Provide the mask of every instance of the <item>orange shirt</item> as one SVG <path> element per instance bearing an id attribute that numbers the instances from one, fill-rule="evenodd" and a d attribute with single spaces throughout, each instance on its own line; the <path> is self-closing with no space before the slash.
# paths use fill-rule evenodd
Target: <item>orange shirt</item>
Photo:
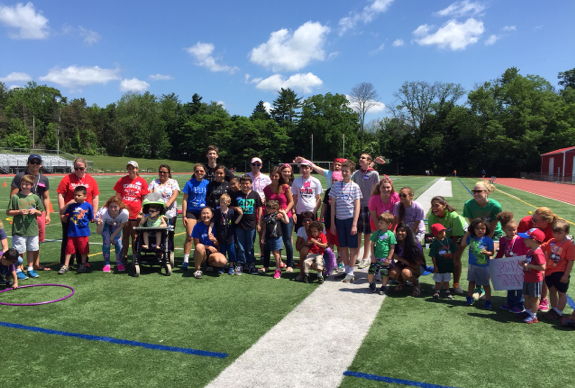
<path id="1" fill-rule="evenodd" d="M 545 254 L 546 260 L 546 266 L 545 275 L 548 276 L 553 273 L 558 272 L 565 272 L 569 260 L 570 261 L 575 261 L 575 245 L 568 239 L 566 239 L 562 242 L 557 242 L 554 238 L 541 246 Z M 554 254 L 556 258 L 552 258 Z"/>

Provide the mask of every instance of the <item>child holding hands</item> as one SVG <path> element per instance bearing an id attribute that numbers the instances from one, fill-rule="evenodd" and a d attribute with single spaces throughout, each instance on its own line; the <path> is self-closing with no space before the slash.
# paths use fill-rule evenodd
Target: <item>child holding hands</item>
<path id="1" fill-rule="evenodd" d="M 389 268 L 393 266 L 392 258 L 395 251 L 395 246 L 397 243 L 394 233 L 389 230 L 394 220 L 394 214 L 387 212 L 381 214 L 378 218 L 378 223 L 379 229 L 371 235 L 371 263 L 369 267 L 368 274 L 369 289 L 374 293 L 376 292 L 376 285 L 374 278 L 377 273 L 380 273 L 382 278 L 382 285 L 379 291 L 380 296 L 387 294 L 387 285 L 389 278 Z"/>
<path id="2" fill-rule="evenodd" d="M 526 246 L 530 249 L 526 255 L 526 259 L 518 264 L 524 269 L 523 293 L 525 298 L 525 312 L 517 316 L 525 319 L 522 321 L 528 324 L 538 323 L 537 314 L 539 307 L 546 262 L 545 255 L 541 249 L 541 245 L 545 238 L 544 232 L 537 228 L 533 228 L 525 233 L 518 233 L 519 237 L 523 238 Z"/>

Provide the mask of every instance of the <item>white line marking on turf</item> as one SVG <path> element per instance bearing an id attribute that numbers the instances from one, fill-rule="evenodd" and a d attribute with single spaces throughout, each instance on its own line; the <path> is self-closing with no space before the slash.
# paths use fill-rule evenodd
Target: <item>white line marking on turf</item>
<path id="1" fill-rule="evenodd" d="M 439 195 L 445 197 L 453 197 L 451 181 L 446 181 L 444 177 L 443 177 L 438 180 L 428 189 L 417 198 L 417 202 L 423 207 L 425 216 L 427 214 L 431 206 L 431 199 L 435 196 Z"/>

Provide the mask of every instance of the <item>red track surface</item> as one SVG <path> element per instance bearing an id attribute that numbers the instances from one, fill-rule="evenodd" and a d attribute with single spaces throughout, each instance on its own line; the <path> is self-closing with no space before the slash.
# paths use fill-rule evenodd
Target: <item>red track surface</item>
<path id="1" fill-rule="evenodd" d="M 539 181 L 523 179 L 509 178 L 497 178 L 495 183 L 507 186 L 514 188 L 560 201 L 573 205 L 575 205 L 575 185 Z"/>

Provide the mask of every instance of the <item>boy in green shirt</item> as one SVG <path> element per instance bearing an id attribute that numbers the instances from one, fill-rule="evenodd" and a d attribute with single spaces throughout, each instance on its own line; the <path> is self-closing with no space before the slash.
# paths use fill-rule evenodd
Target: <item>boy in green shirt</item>
<path id="1" fill-rule="evenodd" d="M 434 267 L 434 273 L 433 277 L 435 284 L 435 292 L 433 296 L 434 300 L 440 298 L 440 292 L 442 285 L 445 285 L 446 292 L 446 296 L 449 300 L 454 298 L 450 291 L 449 283 L 451 279 L 451 273 L 453 273 L 455 268 L 453 258 L 458 249 L 452 239 L 446 237 L 446 229 L 441 223 L 436 223 L 431 226 L 431 230 L 435 238 L 434 239 L 431 245 L 429 254 L 433 261 Z"/>
<path id="2" fill-rule="evenodd" d="M 382 278 L 382 285 L 379 291 L 380 296 L 386 294 L 387 290 L 387 283 L 389 279 L 388 272 L 389 268 L 394 264 L 392 259 L 397 242 L 394 233 L 388 229 L 393 224 L 394 216 L 392 213 L 386 212 L 379 216 L 378 221 L 379 229 L 370 236 L 371 243 L 371 263 L 368 272 L 368 277 L 369 287 L 372 292 L 376 293 L 376 285 L 373 277 L 379 272 Z"/>

